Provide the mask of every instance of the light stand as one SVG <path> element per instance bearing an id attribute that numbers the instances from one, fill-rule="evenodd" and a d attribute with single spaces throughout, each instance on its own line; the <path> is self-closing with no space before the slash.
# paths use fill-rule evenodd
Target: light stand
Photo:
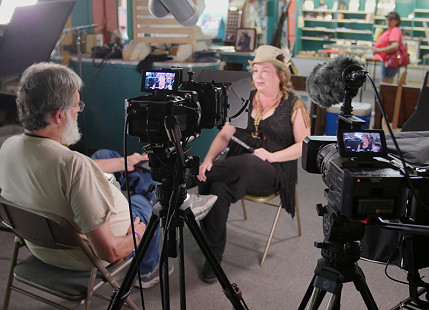
<path id="1" fill-rule="evenodd" d="M 167 155 L 167 147 L 153 147 L 149 163 L 152 175 L 155 180 L 154 173 L 160 173 L 162 181 L 156 188 L 156 192 L 159 202 L 154 208 L 141 241 L 137 249 L 126 275 L 120 288 L 114 290 L 108 310 L 117 310 L 121 308 L 130 292 L 131 286 L 137 274 L 137 267 L 143 259 L 149 245 L 159 224 L 167 241 L 163 243 L 160 261 L 160 279 L 163 310 L 170 310 L 168 267 L 168 256 L 178 257 L 179 266 L 180 310 L 186 310 L 186 304 L 183 235 L 183 227 L 186 223 L 195 240 L 212 268 L 227 297 L 235 309 L 248 309 L 236 284 L 231 284 L 225 274 L 203 235 L 196 221 L 192 209 L 181 204 L 186 198 L 185 169 L 193 166 L 195 161 L 185 156 L 180 142 L 181 138 L 181 132 L 176 117 L 170 114 L 164 118 L 164 125 L 169 139 L 174 145 L 174 151 Z"/>
<path id="2" fill-rule="evenodd" d="M 66 33 L 71 32 L 75 34 L 76 36 L 77 60 L 78 74 L 81 80 L 83 76 L 82 71 L 82 59 L 81 44 L 84 43 L 83 38 L 83 33 L 84 33 L 83 29 L 96 27 L 98 24 L 92 24 L 88 25 L 84 25 L 67 28 L 63 29 L 62 36 L 57 45 L 59 45 L 63 39 Z M 82 132 L 83 152 L 88 155 L 88 149 L 87 147 L 86 132 L 85 109 L 81 114 Z M 84 99 L 83 92 L 81 92 L 80 97 L 83 102 Z"/>

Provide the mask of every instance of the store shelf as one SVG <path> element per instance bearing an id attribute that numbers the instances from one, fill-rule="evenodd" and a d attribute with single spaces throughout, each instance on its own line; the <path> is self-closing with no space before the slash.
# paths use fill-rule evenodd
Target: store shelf
<path id="1" fill-rule="evenodd" d="M 346 33 L 361 34 L 372 35 L 372 31 L 370 30 L 358 30 L 350 29 L 338 28 L 334 31 L 340 33 Z"/>
<path id="2" fill-rule="evenodd" d="M 411 19 L 406 17 L 401 17 L 401 22 L 410 22 L 414 20 L 415 19 Z M 386 20 L 386 16 L 374 16 L 374 20 Z"/>
<path id="3" fill-rule="evenodd" d="M 372 14 L 373 12 L 358 11 L 340 10 L 322 9 L 314 9 L 312 10 L 303 10 L 304 13 L 333 13 L 352 14 L 360 14 L 364 15 L 368 14 Z"/>
<path id="4" fill-rule="evenodd" d="M 412 21 L 417 22 L 429 22 L 429 18 L 421 18 L 415 17 L 417 18 L 412 19 Z"/>
<path id="5" fill-rule="evenodd" d="M 312 22 L 316 22 L 335 23 L 345 23 L 362 24 L 371 25 L 374 23 L 368 21 L 357 19 L 323 19 L 306 17 L 305 16 L 304 21 Z"/>
<path id="6" fill-rule="evenodd" d="M 355 19 L 336 19 L 335 22 L 340 23 L 345 23 L 362 24 L 371 25 L 374 23 L 372 22 L 363 20 Z"/>
<path id="7" fill-rule="evenodd" d="M 428 13 L 429 15 L 429 9 L 420 9 L 416 8 L 414 11 L 416 12 L 414 13 Z"/>
<path id="8" fill-rule="evenodd" d="M 314 9 L 312 10 L 303 10 L 304 13 L 308 13 L 306 12 L 313 13 L 332 13 L 337 12 L 332 10 L 326 9 Z"/>
<path id="9" fill-rule="evenodd" d="M 305 36 L 301 36 L 301 40 L 314 41 L 331 41 L 335 42 L 335 39 L 334 38 L 330 39 L 330 38 L 317 37 Z"/>
<path id="10" fill-rule="evenodd" d="M 303 27 L 302 30 L 304 31 L 308 31 L 325 32 L 329 32 L 333 33 L 337 31 L 336 30 L 331 28 L 319 27 Z"/>
<path id="11" fill-rule="evenodd" d="M 310 10 L 300 9 L 296 12 L 301 15 L 303 25 L 299 26 L 299 33 L 297 36 L 298 41 L 303 43 L 298 44 L 298 51 L 318 51 L 326 44 L 335 43 L 340 44 L 343 42 L 351 42 L 356 45 L 359 42 L 366 42 L 371 45 L 375 44 L 373 39 L 376 29 L 382 28 L 383 31 L 389 28 L 385 24 L 386 14 L 380 13 L 376 15 L 372 12 L 365 11 L 365 1 L 360 1 L 359 11 L 341 10 L 333 10 L 332 7 L 336 5 L 337 0 L 323 0 L 329 9 L 317 9 L 317 8 Z M 404 40 L 411 41 L 419 41 L 416 46 L 420 46 L 419 53 L 417 56 L 421 60 L 424 55 L 429 54 L 429 0 L 396 0 L 396 11 L 401 15 L 401 24 L 400 28 L 404 35 Z M 305 0 L 297 0 L 297 8 L 301 7 Z M 313 3 L 317 6 L 317 0 Z"/>
<path id="12" fill-rule="evenodd" d="M 304 17 L 304 21 L 315 22 L 320 22 L 331 23 L 334 21 L 332 20 L 322 19 L 314 18 L 310 18 L 306 17 L 305 19 Z"/>

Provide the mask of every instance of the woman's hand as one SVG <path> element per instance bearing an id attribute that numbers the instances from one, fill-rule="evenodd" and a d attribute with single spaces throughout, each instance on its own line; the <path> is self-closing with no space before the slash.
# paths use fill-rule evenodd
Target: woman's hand
<path id="1" fill-rule="evenodd" d="M 206 171 L 210 171 L 213 165 L 213 163 L 212 161 L 204 160 L 202 164 L 199 167 L 199 173 L 197 177 L 199 181 L 201 181 L 205 182 L 207 179 L 206 175 Z"/>
<path id="2" fill-rule="evenodd" d="M 274 155 L 263 148 L 257 148 L 259 149 L 255 149 L 253 154 L 264 161 L 271 163 L 273 159 L 272 160 L 272 155 Z"/>

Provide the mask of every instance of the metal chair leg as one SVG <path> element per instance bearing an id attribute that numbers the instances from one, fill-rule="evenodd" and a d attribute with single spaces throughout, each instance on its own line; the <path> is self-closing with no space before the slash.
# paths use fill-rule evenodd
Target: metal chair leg
<path id="1" fill-rule="evenodd" d="M 17 259 L 19 248 L 21 245 L 21 240 L 19 237 L 15 237 L 14 245 L 12 255 L 8 277 L 6 288 L 5 297 L 3 304 L 3 310 L 7 310 L 8 308 L 10 297 L 11 292 L 11 288 L 14 276 L 13 275 L 13 271 L 15 266 L 17 262 Z"/>
<path id="2" fill-rule="evenodd" d="M 275 230 L 281 213 L 282 206 L 281 202 L 278 207 L 278 208 L 270 234 L 267 242 L 266 246 L 260 266 L 262 267 L 265 261 L 270 247 Z"/>
<path id="3" fill-rule="evenodd" d="M 298 231 L 298 236 L 300 236 L 302 235 L 301 226 L 300 216 L 298 200 L 298 196 L 296 190 L 295 192 L 295 210 L 297 223 Z"/>
<path id="4" fill-rule="evenodd" d="M 244 220 L 247 220 L 247 214 L 245 204 L 245 199 L 241 199 L 243 212 Z"/>
<path id="5" fill-rule="evenodd" d="M 89 310 L 94 292 L 93 290 L 94 288 L 95 279 L 97 275 L 97 268 L 93 267 L 91 270 L 91 273 L 88 286 L 87 295 L 85 302 L 85 310 Z"/>

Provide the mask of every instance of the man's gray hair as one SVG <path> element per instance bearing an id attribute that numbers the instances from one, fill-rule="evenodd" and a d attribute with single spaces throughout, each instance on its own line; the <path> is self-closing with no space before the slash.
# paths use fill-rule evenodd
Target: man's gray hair
<path id="1" fill-rule="evenodd" d="M 17 97 L 17 107 L 19 120 L 24 128 L 30 131 L 42 129 L 49 125 L 51 118 L 51 113 L 61 109 L 65 111 L 71 108 L 74 102 L 74 94 L 82 88 L 82 80 L 74 71 L 67 67 L 53 63 L 43 62 L 32 65 L 23 72 L 18 86 Z"/>

